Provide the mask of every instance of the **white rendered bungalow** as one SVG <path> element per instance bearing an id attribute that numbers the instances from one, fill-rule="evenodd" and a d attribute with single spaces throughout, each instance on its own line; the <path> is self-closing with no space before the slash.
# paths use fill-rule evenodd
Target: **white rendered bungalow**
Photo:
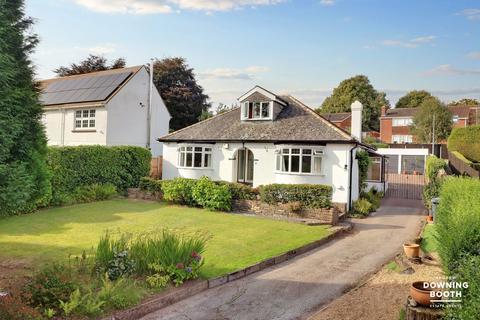
<path id="1" fill-rule="evenodd" d="M 292 96 L 278 96 L 260 87 L 256 86 L 238 99 L 241 107 L 234 109 L 167 135 L 159 139 L 163 144 L 163 179 L 182 177 L 195 179 L 206 176 L 214 180 L 245 183 L 255 186 L 277 183 L 288 184 L 325 184 L 333 187 L 333 202 L 342 204 L 349 208 L 351 203 L 359 197 L 359 186 L 358 167 L 355 155 L 357 150 L 364 149 L 374 152 L 373 148 L 361 143 L 362 105 L 358 102 L 352 104 L 352 136 L 322 117 Z"/>

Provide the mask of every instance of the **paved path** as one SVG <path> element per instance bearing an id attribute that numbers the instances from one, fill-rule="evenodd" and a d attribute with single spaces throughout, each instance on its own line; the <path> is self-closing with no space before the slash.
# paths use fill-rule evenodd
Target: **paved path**
<path id="1" fill-rule="evenodd" d="M 401 250 L 404 241 L 414 238 L 419 232 L 421 204 L 407 200 L 396 201 L 388 200 L 383 202 L 380 210 L 368 219 L 354 220 L 354 232 L 319 248 L 280 265 L 246 277 L 225 285 L 204 292 L 146 316 L 142 320 L 201 319 L 211 320 L 220 319 L 249 319 L 295 319 L 304 318 L 312 312 L 352 287 L 363 277 L 374 272 Z"/>

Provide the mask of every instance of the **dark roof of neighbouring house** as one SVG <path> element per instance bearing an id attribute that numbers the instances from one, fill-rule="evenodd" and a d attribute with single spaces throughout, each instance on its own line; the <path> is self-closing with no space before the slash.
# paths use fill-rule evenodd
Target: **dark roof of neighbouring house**
<path id="1" fill-rule="evenodd" d="M 177 131 L 158 139 L 159 141 L 168 142 L 197 141 L 198 142 L 233 141 L 278 142 L 336 142 L 343 143 L 356 141 L 352 136 L 317 114 L 311 109 L 296 99 L 291 96 L 280 96 L 287 104 L 278 115 L 274 121 L 242 121 L 240 115 L 240 108 L 234 109 Z"/>
<path id="2" fill-rule="evenodd" d="M 40 81 L 41 94 L 40 99 L 41 103 L 45 106 L 70 104 L 90 102 L 101 102 L 106 100 L 118 92 L 122 85 L 132 78 L 143 66 L 136 66 L 127 68 L 114 69 L 78 75 L 54 78 Z"/>
<path id="3" fill-rule="evenodd" d="M 329 121 L 334 122 L 340 122 L 345 120 L 352 116 L 350 112 L 344 112 L 340 113 L 324 113 L 320 115 L 322 116 Z"/>
<path id="4" fill-rule="evenodd" d="M 384 117 L 389 117 L 393 118 L 398 117 L 413 117 L 415 114 L 419 109 L 420 108 L 395 108 L 391 109 L 387 109 L 386 112 L 386 116 Z M 452 113 L 452 114 L 457 116 L 460 118 L 468 118 L 470 110 L 473 106 L 462 105 L 460 106 L 448 106 L 448 108 Z"/>

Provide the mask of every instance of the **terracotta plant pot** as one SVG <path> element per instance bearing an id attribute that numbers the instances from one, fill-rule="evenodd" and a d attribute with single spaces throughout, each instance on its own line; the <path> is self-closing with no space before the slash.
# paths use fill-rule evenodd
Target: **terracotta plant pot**
<path id="1" fill-rule="evenodd" d="M 410 288 L 410 296 L 419 304 L 424 306 L 428 306 L 431 304 L 431 300 L 435 300 L 437 298 L 434 298 L 430 297 L 430 292 L 435 291 L 435 290 L 429 287 L 428 282 L 424 281 L 416 281 L 418 282 L 413 282 Z M 426 284 L 424 287 L 424 283 Z"/>
<path id="2" fill-rule="evenodd" d="M 403 246 L 405 254 L 407 257 L 408 258 L 418 258 L 419 256 L 420 245 L 419 244 L 409 243 L 405 243 Z"/>
<path id="3" fill-rule="evenodd" d="M 432 222 L 433 221 L 433 217 L 429 215 L 427 216 L 426 217 L 426 221 L 428 222 Z"/>

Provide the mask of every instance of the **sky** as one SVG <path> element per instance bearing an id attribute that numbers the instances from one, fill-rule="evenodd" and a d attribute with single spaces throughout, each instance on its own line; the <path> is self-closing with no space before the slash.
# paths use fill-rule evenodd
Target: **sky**
<path id="1" fill-rule="evenodd" d="M 393 105 L 406 91 L 426 89 L 446 102 L 465 97 L 480 98 L 480 0 L 220 0 L 26 0 L 26 13 L 35 19 L 34 32 L 38 34 L 41 42 L 33 56 L 38 79 L 54 77 L 53 68 L 79 61 L 91 53 L 103 55 L 109 59 L 124 57 L 130 66 L 148 63 L 150 59 L 180 56 L 185 58 L 208 95 L 214 107 L 219 103 L 229 104 L 257 84 L 277 94 L 291 94 L 315 109 L 342 80 L 358 74 L 366 75 L 377 90 L 385 92 Z"/>

